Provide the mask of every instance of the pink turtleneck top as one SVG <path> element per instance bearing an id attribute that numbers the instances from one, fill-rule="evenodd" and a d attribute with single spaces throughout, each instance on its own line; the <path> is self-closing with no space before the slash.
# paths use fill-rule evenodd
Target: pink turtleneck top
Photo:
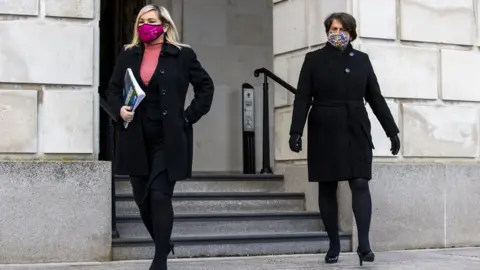
<path id="1" fill-rule="evenodd" d="M 148 86 L 149 83 L 153 75 L 158 63 L 159 56 L 161 52 L 162 47 L 163 43 L 159 43 L 157 44 L 145 44 L 145 48 L 143 57 L 140 69 L 140 76 L 145 85 Z"/>

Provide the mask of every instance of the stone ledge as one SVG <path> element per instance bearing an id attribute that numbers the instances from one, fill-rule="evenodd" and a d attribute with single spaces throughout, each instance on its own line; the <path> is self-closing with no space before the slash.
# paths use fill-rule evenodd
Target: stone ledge
<path id="1" fill-rule="evenodd" d="M 0 220 L 0 245 L 1 249 L 0 258 L 1 263 L 44 263 L 94 261 L 109 261 L 111 250 L 111 181 L 110 162 L 96 161 L 86 161 L 70 162 L 54 161 L 50 162 L 40 161 L 0 161 L 0 213 L 7 218 Z"/>
<path id="2" fill-rule="evenodd" d="M 480 163 L 447 162 L 443 163 L 373 163 L 373 178 L 370 183 L 373 205 L 373 212 L 370 236 L 372 248 L 376 251 L 382 251 L 433 248 L 466 247 L 480 245 L 480 228 L 478 224 L 480 213 L 470 209 L 477 209 L 480 198 L 480 183 L 477 178 L 480 173 Z M 305 192 L 306 198 L 306 208 L 312 211 L 317 210 L 317 183 L 308 183 L 306 165 L 288 165 L 284 164 L 276 168 L 276 172 L 285 174 L 285 191 Z M 347 184 L 343 183 L 338 188 L 339 216 L 341 230 L 347 232 L 353 231 L 353 250 L 357 249 L 357 233 L 351 208 L 351 194 Z"/>
<path id="3" fill-rule="evenodd" d="M 374 164 L 374 179 L 371 183 L 371 189 L 373 205 L 373 213 L 370 236 L 372 248 L 377 251 L 432 248 L 467 247 L 480 245 L 480 229 L 477 224 L 480 217 L 479 211 L 468 211 L 477 208 L 480 197 L 480 183 L 477 176 L 480 175 L 480 163 L 465 163 L 397 164 Z M 354 225 L 353 247 L 357 246 L 355 223 Z"/>

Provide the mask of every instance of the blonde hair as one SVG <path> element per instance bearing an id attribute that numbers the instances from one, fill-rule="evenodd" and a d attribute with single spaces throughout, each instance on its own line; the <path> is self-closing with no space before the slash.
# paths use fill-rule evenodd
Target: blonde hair
<path id="1" fill-rule="evenodd" d="M 164 37 L 165 41 L 175 46 L 180 49 L 183 47 L 188 47 L 188 45 L 179 42 L 179 34 L 176 26 L 170 14 L 167 9 L 161 6 L 153 5 L 150 4 L 143 7 L 139 12 L 136 19 L 133 32 L 133 37 L 131 43 L 126 45 L 124 49 L 129 49 L 134 47 L 138 45 L 141 41 L 138 34 L 137 29 L 139 25 L 140 19 L 144 14 L 153 10 L 156 11 L 159 18 L 163 25 L 164 25 L 165 29 Z"/>

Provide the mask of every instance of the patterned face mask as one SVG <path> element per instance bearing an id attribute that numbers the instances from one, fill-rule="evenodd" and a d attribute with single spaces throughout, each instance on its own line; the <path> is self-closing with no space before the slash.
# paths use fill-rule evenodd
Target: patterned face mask
<path id="1" fill-rule="evenodd" d="M 343 50 L 349 43 L 349 35 L 342 32 L 338 32 L 336 33 L 334 32 L 330 32 L 328 36 L 328 42 L 339 49 Z"/>

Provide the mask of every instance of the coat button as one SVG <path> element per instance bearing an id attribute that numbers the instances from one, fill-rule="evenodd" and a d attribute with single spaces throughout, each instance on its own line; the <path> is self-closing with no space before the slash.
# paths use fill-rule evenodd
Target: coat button
<path id="1" fill-rule="evenodd" d="M 167 110 L 164 110 L 163 113 L 164 116 L 167 115 L 168 111 L 167 113 Z"/>
<path id="2" fill-rule="evenodd" d="M 162 74 L 164 74 L 166 72 L 162 69 L 161 68 L 159 72 Z"/>
<path id="3" fill-rule="evenodd" d="M 350 56 L 354 56 L 354 52 L 350 52 L 349 56 L 350 54 Z"/>
<path id="4" fill-rule="evenodd" d="M 166 90 L 164 89 L 162 89 L 161 92 L 162 95 L 166 95 Z"/>
<path id="5" fill-rule="evenodd" d="M 348 68 L 346 68 L 345 71 L 346 73 L 350 73 L 350 69 Z"/>

